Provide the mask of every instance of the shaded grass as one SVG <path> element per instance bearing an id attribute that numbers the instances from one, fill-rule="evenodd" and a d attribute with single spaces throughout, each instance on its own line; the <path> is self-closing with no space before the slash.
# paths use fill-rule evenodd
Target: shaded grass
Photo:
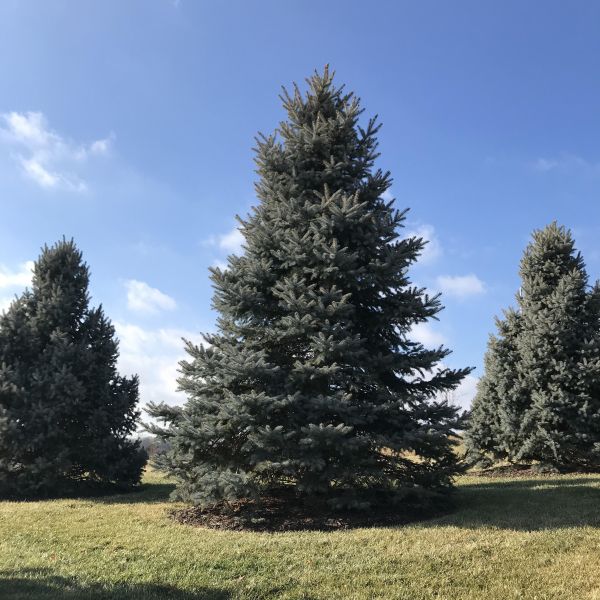
<path id="1" fill-rule="evenodd" d="M 166 516 L 173 504 L 166 501 L 173 486 L 156 474 L 147 474 L 143 490 L 132 494 L 26 503 L 0 502 L 0 599 L 5 600 L 104 598 L 149 599 L 301 598 L 398 599 L 501 599 L 513 598 L 600 599 L 600 477 L 592 475 L 534 477 L 516 480 L 461 477 L 456 494 L 456 512 L 404 527 L 364 529 L 337 532 L 245 533 L 207 530 L 177 524 Z"/>
<path id="2" fill-rule="evenodd" d="M 33 598 L 43 600 L 77 600 L 85 598 L 92 600 L 107 600 L 121 598 L 145 600 L 147 598 L 161 598 L 175 600 L 193 600 L 197 598 L 204 598 L 208 600 L 225 600 L 232 597 L 227 591 L 212 589 L 199 589 L 195 592 L 187 592 L 172 586 L 151 584 L 123 583 L 112 584 L 102 583 L 80 583 L 77 578 L 55 575 L 51 569 L 26 569 L 21 571 L 16 575 L 0 572 L 0 579 L 3 597 L 15 598 Z"/>
<path id="3" fill-rule="evenodd" d="M 104 495 L 93 498 L 85 498 L 93 502 L 108 504 L 129 504 L 138 503 L 147 504 L 168 502 L 170 494 L 175 490 L 175 484 L 165 480 L 159 475 L 153 473 L 146 475 L 143 482 L 138 489 L 132 492 L 124 493 L 120 494 Z"/>

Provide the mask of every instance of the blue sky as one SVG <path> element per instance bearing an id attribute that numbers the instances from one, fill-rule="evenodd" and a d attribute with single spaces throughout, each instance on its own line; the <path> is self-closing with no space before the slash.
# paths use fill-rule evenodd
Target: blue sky
<path id="1" fill-rule="evenodd" d="M 92 269 L 92 294 L 116 323 L 121 340 L 122 369 L 141 373 L 143 400 L 175 400 L 174 379 L 183 335 L 193 337 L 214 327 L 208 269 L 238 247 L 234 217 L 253 205 L 253 135 L 272 131 L 283 115 L 277 93 L 329 62 L 339 79 L 362 98 L 367 115 L 379 114 L 382 123 L 379 166 L 392 171 L 397 208 L 410 207 L 408 230 L 426 235 L 431 244 L 412 276 L 417 283 L 445 293 L 440 321 L 415 332 L 426 343 L 444 342 L 454 351 L 447 363 L 453 366 L 475 365 L 479 374 L 494 315 L 511 303 L 518 285 L 518 261 L 531 231 L 556 219 L 573 230 L 592 279 L 600 276 L 600 34 L 600 4 L 589 2 L 375 2 L 143 0 L 61 1 L 3 0 L 0 11 L 0 304 L 22 289 L 28 280 L 26 262 L 36 257 L 42 244 L 74 236 Z M 459 400 L 467 406 L 476 381 L 472 377 L 461 389 Z"/>

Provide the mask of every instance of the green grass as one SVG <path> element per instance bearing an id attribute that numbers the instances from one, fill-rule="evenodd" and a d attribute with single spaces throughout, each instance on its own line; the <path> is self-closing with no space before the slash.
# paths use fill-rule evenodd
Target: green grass
<path id="1" fill-rule="evenodd" d="M 1 600 L 34 599 L 68 600 L 118 598 L 148 600 L 168 598 L 179 600 L 251 598 L 438 599 L 600 599 L 600 476 L 563 476 L 510 480 L 489 480 L 465 477 L 460 479 L 456 496 L 457 510 L 449 515 L 403 527 L 353 530 L 329 533 L 311 532 L 276 534 L 213 531 L 176 524 L 165 515 L 173 505 L 166 501 L 172 485 L 150 473 L 141 493 L 82 500 L 68 499 L 26 503 L 0 502 L 0 596 Z"/>

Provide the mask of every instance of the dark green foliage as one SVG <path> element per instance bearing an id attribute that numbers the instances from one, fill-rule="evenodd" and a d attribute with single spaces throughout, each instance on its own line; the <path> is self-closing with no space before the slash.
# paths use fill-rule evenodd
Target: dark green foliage
<path id="1" fill-rule="evenodd" d="M 533 233 L 533 242 L 526 248 L 520 271 L 522 286 L 517 298 L 519 311 L 507 313 L 507 320 L 498 322 L 498 337 L 492 337 L 486 359 L 486 372 L 480 383 L 470 422 L 467 443 L 473 456 L 490 453 L 496 457 L 516 461 L 535 461 L 561 468 L 588 467 L 600 465 L 600 288 L 597 283 L 590 290 L 582 256 L 574 249 L 574 242 L 569 231 L 554 223 L 544 229 Z"/>
<path id="2" fill-rule="evenodd" d="M 89 308 L 88 284 L 89 271 L 74 243 L 63 240 L 51 248 L 45 247 L 35 265 L 32 289 L 16 299 L 0 318 L 0 494 L 26 496 L 57 494 L 74 489 L 73 483 L 80 481 L 127 486 L 139 483 L 145 456 L 129 437 L 137 425 L 138 379 L 119 376 L 116 369 L 118 350 L 114 329 L 101 308 Z"/>
<path id="3" fill-rule="evenodd" d="M 168 425 L 149 428 L 172 445 L 159 464 L 178 479 L 177 497 L 200 504 L 260 494 L 282 485 L 293 485 L 299 495 L 326 498 L 336 506 L 364 506 L 379 500 L 424 499 L 448 488 L 457 469 L 449 435 L 458 422 L 455 408 L 436 398 L 440 393 L 454 389 L 469 370 L 433 369 L 449 352 L 443 348 L 429 350 L 409 338 L 411 326 L 436 316 L 441 302 L 411 285 L 406 272 L 422 250 L 425 242 L 417 238 L 397 239 L 405 216 L 381 198 L 390 185 L 390 175 L 373 169 L 377 148 L 375 119 L 359 127 L 359 99 L 334 86 L 328 70 L 309 79 L 309 91 L 304 97 L 298 89 L 281 97 L 289 120 L 282 122 L 276 135 L 258 138 L 256 152 L 259 180 L 255 187 L 260 203 L 240 226 L 246 242 L 243 256 L 230 256 L 227 270 L 213 269 L 214 305 L 220 314 L 217 334 L 206 336 L 207 347 L 186 346 L 191 359 L 181 365 L 180 387 L 189 397 L 183 409 L 153 404 L 148 412 Z"/>

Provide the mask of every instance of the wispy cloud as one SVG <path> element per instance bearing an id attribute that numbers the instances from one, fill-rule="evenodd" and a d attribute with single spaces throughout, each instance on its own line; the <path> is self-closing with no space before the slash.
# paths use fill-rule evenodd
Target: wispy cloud
<path id="1" fill-rule="evenodd" d="M 484 282 L 478 278 L 474 273 L 462 276 L 438 276 L 437 283 L 442 293 L 451 296 L 462 299 L 483 294 L 486 290 Z"/>
<path id="2" fill-rule="evenodd" d="M 433 226 L 428 224 L 421 224 L 408 229 L 403 233 L 403 237 L 418 237 L 427 242 L 424 247 L 417 264 L 423 265 L 428 265 L 437 261 L 443 254 L 443 249 L 438 237 Z"/>
<path id="3" fill-rule="evenodd" d="M 574 154 L 564 153 L 552 158 L 544 157 L 538 157 L 532 164 L 533 169 L 539 172 L 545 173 L 552 172 L 561 172 L 570 174 L 575 172 L 594 174 L 600 175 L 600 162 L 593 162 Z"/>
<path id="4" fill-rule="evenodd" d="M 129 280 L 125 283 L 127 291 L 127 305 L 130 310 L 134 312 L 149 314 L 156 314 L 162 311 L 174 310 L 177 305 L 175 300 L 166 294 L 142 281 L 134 280 Z"/>
<path id="5" fill-rule="evenodd" d="M 538 171 L 545 172 L 550 171 L 558 167 L 558 163 L 555 159 L 539 158 L 533 164 L 534 169 Z"/>
<path id="6" fill-rule="evenodd" d="M 11 112 L 0 114 L 0 143 L 7 148 L 25 176 L 43 189 L 61 189 L 77 192 L 85 192 L 89 186 L 79 173 L 83 164 L 91 158 L 109 154 L 114 135 L 85 144 L 72 141 L 61 135 L 50 127 L 46 118 L 41 112 Z"/>
<path id="7" fill-rule="evenodd" d="M 214 247 L 225 252 L 237 254 L 241 253 L 243 244 L 245 239 L 242 233 L 238 227 L 234 226 L 231 230 L 223 234 L 217 235 L 212 235 L 202 241 L 202 246 Z"/>
<path id="8" fill-rule="evenodd" d="M 222 270 L 227 269 L 227 265 L 226 256 L 231 254 L 240 255 L 243 253 L 243 246 L 245 239 L 239 228 L 235 226 L 229 232 L 219 235 L 212 235 L 203 241 L 201 245 L 215 248 L 218 252 L 219 256 L 214 258 L 212 265 Z"/>

